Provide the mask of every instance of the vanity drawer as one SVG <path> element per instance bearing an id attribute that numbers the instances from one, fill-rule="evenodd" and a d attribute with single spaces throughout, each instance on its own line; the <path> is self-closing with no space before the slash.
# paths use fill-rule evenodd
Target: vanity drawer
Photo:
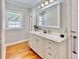
<path id="1" fill-rule="evenodd" d="M 52 41 L 47 41 L 46 48 L 53 51 L 54 49 L 55 51 L 58 47 L 58 43 L 52 42 L 54 41 L 50 42 Z"/>
<path id="2" fill-rule="evenodd" d="M 58 52 L 54 53 L 49 50 L 48 50 L 46 54 L 46 58 L 49 59 L 58 59 L 58 53 L 56 53 Z"/>
<path id="3" fill-rule="evenodd" d="M 50 54 L 54 55 L 58 53 L 58 47 L 56 46 L 48 46 L 50 45 L 46 46 L 46 52 L 48 53 L 52 53 Z"/>
<path id="4" fill-rule="evenodd" d="M 58 46 L 58 43 L 57 43 L 53 41 L 47 41 L 47 44 L 50 45 Z"/>
<path id="5" fill-rule="evenodd" d="M 47 46 L 46 49 L 46 51 L 50 51 L 54 54 L 57 52 L 58 48 L 58 47 L 51 46 Z"/>

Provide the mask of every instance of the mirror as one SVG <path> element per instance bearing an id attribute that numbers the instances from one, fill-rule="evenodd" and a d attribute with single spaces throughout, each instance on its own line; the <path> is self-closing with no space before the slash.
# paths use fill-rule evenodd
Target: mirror
<path id="1" fill-rule="evenodd" d="M 45 27 L 58 28 L 60 28 L 60 4 L 57 4 L 52 6 L 48 8 L 45 8 L 44 10 L 44 8 L 40 10 L 38 14 L 38 18 L 37 22 L 38 26 Z"/>

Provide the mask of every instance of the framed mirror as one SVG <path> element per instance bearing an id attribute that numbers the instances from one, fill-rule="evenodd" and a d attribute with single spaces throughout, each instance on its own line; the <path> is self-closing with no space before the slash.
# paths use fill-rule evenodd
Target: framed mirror
<path id="1" fill-rule="evenodd" d="M 60 28 L 60 3 L 58 4 L 52 5 L 51 4 L 49 8 L 47 5 L 47 7 L 40 9 L 38 14 L 37 25 L 43 27 L 56 28 Z"/>

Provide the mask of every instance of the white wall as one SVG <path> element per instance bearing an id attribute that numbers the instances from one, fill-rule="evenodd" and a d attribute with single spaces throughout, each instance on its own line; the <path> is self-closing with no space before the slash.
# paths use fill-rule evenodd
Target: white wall
<path id="1" fill-rule="evenodd" d="M 33 25 L 37 24 L 36 23 L 36 7 L 35 7 L 31 9 L 30 16 L 30 30 L 33 30 Z"/>
<path id="2" fill-rule="evenodd" d="M 26 40 L 28 39 L 29 27 L 29 14 L 28 9 L 21 6 L 11 4 L 7 3 L 6 4 L 6 11 L 7 9 L 12 10 L 18 12 L 22 12 L 23 14 L 24 28 L 20 30 L 6 30 L 5 37 L 6 38 L 5 41 L 6 44 L 9 43 L 18 41 L 23 40 L 27 39 Z"/>
<path id="3" fill-rule="evenodd" d="M 0 3 L 0 35 L 2 30 L 1 29 L 2 29 L 2 4 Z M 0 1 L 1 2 L 1 1 Z"/>
<path id="4" fill-rule="evenodd" d="M 2 47 L 2 42 L 1 38 L 2 34 L 1 35 L 2 29 L 2 3 L 1 2 L 3 1 L 0 0 L 0 59 L 1 59 L 1 52 L 2 54 L 1 50 L 2 48 L 1 45 Z"/>

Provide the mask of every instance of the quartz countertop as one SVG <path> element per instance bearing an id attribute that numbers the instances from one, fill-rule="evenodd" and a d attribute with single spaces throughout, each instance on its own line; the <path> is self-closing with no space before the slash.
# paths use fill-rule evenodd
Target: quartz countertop
<path id="1" fill-rule="evenodd" d="M 60 37 L 59 33 L 57 34 L 58 33 L 50 34 L 44 33 L 36 31 L 30 31 L 30 34 L 33 34 L 47 39 L 50 40 L 54 41 L 59 43 L 67 39 L 67 35 L 64 35 L 64 37 Z"/>

